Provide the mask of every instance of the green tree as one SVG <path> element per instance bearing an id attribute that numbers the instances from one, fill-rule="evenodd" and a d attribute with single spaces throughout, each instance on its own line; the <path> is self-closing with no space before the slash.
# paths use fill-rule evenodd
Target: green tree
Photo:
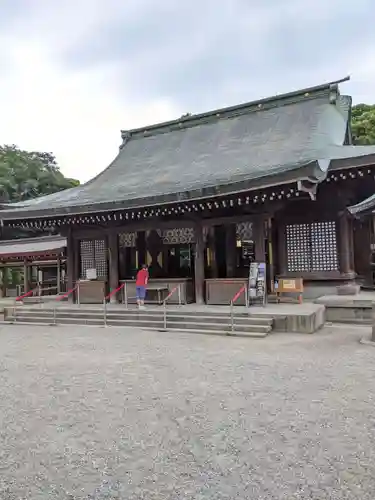
<path id="1" fill-rule="evenodd" d="M 351 124 L 353 140 L 353 143 L 357 145 L 375 145 L 375 105 L 359 104 L 352 107 L 352 120 Z"/>
<path id="2" fill-rule="evenodd" d="M 0 146 L 0 201 L 4 202 L 21 201 L 56 192 L 79 185 L 79 181 L 74 179 L 66 178 L 61 172 L 57 164 L 55 157 L 51 153 L 28 151 L 22 150 L 13 145 Z"/>

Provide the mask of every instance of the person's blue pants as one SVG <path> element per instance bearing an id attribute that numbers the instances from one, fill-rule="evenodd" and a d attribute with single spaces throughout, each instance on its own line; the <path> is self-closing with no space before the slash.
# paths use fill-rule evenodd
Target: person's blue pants
<path id="1" fill-rule="evenodd" d="M 144 286 L 136 286 L 136 296 L 138 300 L 144 300 L 146 295 L 146 287 Z"/>

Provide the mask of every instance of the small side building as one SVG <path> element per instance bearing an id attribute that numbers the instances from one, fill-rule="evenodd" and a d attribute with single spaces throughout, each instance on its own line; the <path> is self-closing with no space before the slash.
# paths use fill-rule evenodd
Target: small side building
<path id="1" fill-rule="evenodd" d="M 131 282 L 139 265 L 146 262 L 150 267 L 151 283 L 165 283 L 171 290 L 176 283 L 182 284 L 184 301 L 225 305 L 248 278 L 250 261 L 266 262 L 267 266 L 267 285 L 270 291 L 275 278 L 304 278 L 306 296 L 313 298 L 336 290 L 336 286 L 353 280 L 366 272 L 363 260 L 368 236 L 360 222 L 351 218 L 347 208 L 375 192 L 375 147 L 352 145 L 350 124 L 351 97 L 340 93 L 342 80 L 196 115 L 184 116 L 176 120 L 122 132 L 122 142 L 118 155 L 104 171 L 86 184 L 38 199 L 2 206 L 0 216 L 2 225 L 18 228 L 56 229 L 67 238 L 67 277 L 69 290 L 79 278 L 86 278 L 88 269 L 95 269 L 100 286 L 112 291 L 122 282 Z"/>
<path id="2" fill-rule="evenodd" d="M 41 294 L 55 294 L 65 290 L 66 248 L 66 238 L 59 236 L 44 236 L 46 237 L 28 238 L 0 241 L 0 271 L 2 296 L 17 296 L 39 286 L 41 290 Z"/>

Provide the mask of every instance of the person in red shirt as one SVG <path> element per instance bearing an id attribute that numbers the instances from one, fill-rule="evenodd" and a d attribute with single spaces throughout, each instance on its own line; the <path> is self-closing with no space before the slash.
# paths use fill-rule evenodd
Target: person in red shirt
<path id="1" fill-rule="evenodd" d="M 136 293 L 137 303 L 139 308 L 142 309 L 144 308 L 144 302 L 146 294 L 146 289 L 149 277 L 149 275 L 147 265 L 144 264 L 138 272 L 136 278 Z"/>

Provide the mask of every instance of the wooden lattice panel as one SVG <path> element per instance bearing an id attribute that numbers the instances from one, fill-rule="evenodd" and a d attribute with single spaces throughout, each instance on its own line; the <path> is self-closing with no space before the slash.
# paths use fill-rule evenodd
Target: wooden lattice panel
<path id="1" fill-rule="evenodd" d="M 287 225 L 286 228 L 287 261 L 287 266 L 288 272 L 308 272 L 311 270 L 310 235 L 310 224 L 294 224 L 292 225 Z"/>
<path id="2" fill-rule="evenodd" d="M 137 233 L 135 232 L 130 232 L 128 233 L 120 233 L 118 239 L 120 248 L 135 248 L 136 246 L 136 241 Z"/>
<path id="3" fill-rule="evenodd" d="M 107 266 L 107 256 L 105 240 L 94 240 L 95 256 L 95 261 L 97 273 L 97 278 L 107 278 L 108 273 Z"/>
<path id="4" fill-rule="evenodd" d="M 182 244 L 187 244 L 194 243 L 195 239 L 194 230 L 193 228 L 176 228 L 172 229 L 168 229 L 161 231 L 161 235 L 163 244 L 169 245 Z"/>
<path id="5" fill-rule="evenodd" d="M 311 249 L 312 271 L 337 271 L 339 268 L 336 232 L 336 225 L 335 221 L 330 221 L 326 222 L 318 222 L 311 224 Z"/>
<path id="6" fill-rule="evenodd" d="M 246 221 L 248 222 L 244 222 L 238 223 L 236 225 L 236 236 L 237 240 L 244 241 L 252 241 L 253 239 L 253 224 L 254 223 Z"/>
<path id="7" fill-rule="evenodd" d="M 86 271 L 89 269 L 96 269 L 98 279 L 99 278 L 106 278 L 108 274 L 107 265 L 107 260 L 105 240 L 81 240 L 80 243 L 81 271 L 81 278 L 86 280 Z"/>
<path id="8" fill-rule="evenodd" d="M 86 273 L 87 269 L 91 269 L 95 268 L 94 241 L 90 240 L 80 240 L 80 251 L 81 269 L 80 267 L 81 278 L 86 279 Z"/>

